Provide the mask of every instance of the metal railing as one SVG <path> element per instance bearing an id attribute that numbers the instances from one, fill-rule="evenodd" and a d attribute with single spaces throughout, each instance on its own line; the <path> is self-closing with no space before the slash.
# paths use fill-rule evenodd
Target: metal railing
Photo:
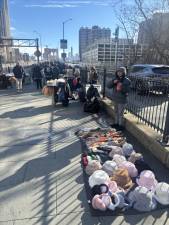
<path id="1" fill-rule="evenodd" d="M 148 78 L 128 77 L 131 81 L 131 90 L 128 97 L 127 111 L 128 111 L 135 115 L 138 119 L 138 120 L 143 122 L 149 126 L 153 129 L 162 134 L 162 143 L 168 143 L 169 139 L 169 80 L 162 80 L 158 77 Z M 111 99 L 112 90 L 107 88 L 107 84 L 113 77 L 113 72 L 106 68 L 97 68 L 98 73 L 99 77 L 99 82 L 102 86 L 103 97 L 107 97 Z"/>

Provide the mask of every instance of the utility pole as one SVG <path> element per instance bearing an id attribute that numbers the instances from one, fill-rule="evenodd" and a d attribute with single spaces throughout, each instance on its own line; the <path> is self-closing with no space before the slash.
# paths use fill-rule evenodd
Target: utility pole
<path id="1" fill-rule="evenodd" d="M 36 53 L 38 65 L 39 63 L 39 39 L 37 37 L 36 41 L 37 47 L 36 45 L 37 51 L 36 50 L 37 55 Z"/>
<path id="2" fill-rule="evenodd" d="M 65 37 L 65 23 L 66 23 L 72 20 L 72 18 L 70 18 L 62 22 L 63 32 L 63 42 L 66 40 L 64 39 Z M 63 45 L 63 54 L 62 52 L 63 56 L 64 56 L 65 56 L 65 48 Z M 64 57 L 63 58 L 64 62 L 65 61 L 65 57 Z M 67 49 L 67 46 L 66 47 Z"/>
<path id="3" fill-rule="evenodd" d="M 41 62 L 43 60 L 43 56 L 42 51 L 43 51 L 42 46 L 42 35 L 38 32 L 36 30 L 32 31 L 37 34 L 38 35 L 39 35 L 40 44 L 41 52 Z"/>

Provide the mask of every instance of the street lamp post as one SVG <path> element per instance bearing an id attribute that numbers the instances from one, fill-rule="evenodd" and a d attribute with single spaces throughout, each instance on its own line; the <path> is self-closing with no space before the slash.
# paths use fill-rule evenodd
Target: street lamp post
<path id="1" fill-rule="evenodd" d="M 118 25 L 115 31 L 115 72 L 117 70 L 117 66 L 118 54 L 118 48 L 119 34 L 119 27 Z"/>
<path id="2" fill-rule="evenodd" d="M 40 44 L 41 52 L 41 62 L 43 60 L 42 47 L 42 35 L 38 32 L 36 30 L 32 31 L 37 34 L 38 35 L 39 35 Z"/>
<path id="3" fill-rule="evenodd" d="M 65 23 L 70 22 L 68 21 L 72 21 L 72 18 L 70 18 L 68 19 L 64 21 L 63 21 L 62 25 L 63 23 L 63 41 L 65 37 Z M 65 52 L 65 48 L 63 48 L 63 55 Z M 62 59 L 65 61 L 65 58 Z"/>

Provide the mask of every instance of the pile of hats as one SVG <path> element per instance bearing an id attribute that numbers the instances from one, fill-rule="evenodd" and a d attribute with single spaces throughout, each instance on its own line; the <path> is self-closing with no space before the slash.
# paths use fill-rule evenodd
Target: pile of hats
<path id="1" fill-rule="evenodd" d="M 144 160 L 142 154 L 136 153 L 131 144 L 126 142 L 126 139 L 122 133 L 112 129 L 105 129 L 99 128 L 87 129 L 82 130 L 77 133 L 86 146 L 86 150 L 82 155 L 82 161 L 86 174 L 89 176 L 88 181 L 91 192 L 91 204 L 94 209 L 105 211 L 109 209 L 114 211 L 117 207 L 124 210 L 132 208 L 142 212 L 147 212 L 155 209 L 159 203 L 163 205 L 169 205 L 169 184 L 162 182 L 158 183 L 153 172 L 149 166 Z"/>

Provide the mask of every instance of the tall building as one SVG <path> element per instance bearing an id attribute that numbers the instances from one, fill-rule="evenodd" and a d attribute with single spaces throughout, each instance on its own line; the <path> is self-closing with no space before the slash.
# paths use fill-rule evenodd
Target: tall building
<path id="1" fill-rule="evenodd" d="M 97 40 L 102 39 L 110 40 L 111 38 L 111 30 L 108 28 L 101 28 L 98 26 L 94 26 L 91 28 L 85 27 L 81 27 L 79 31 L 79 52 L 80 60 L 82 60 L 82 54 L 86 51 L 87 47 L 93 43 L 93 42 Z"/>
<path id="2" fill-rule="evenodd" d="M 9 21 L 8 6 L 8 0 L 0 0 L 0 37 L 10 37 L 10 25 Z"/>
<path id="3" fill-rule="evenodd" d="M 142 44 L 146 44 L 150 45 L 154 43 L 154 41 L 164 44 L 166 41 L 168 44 L 169 34 L 169 12 L 163 13 L 159 12 L 153 14 L 152 18 L 149 19 L 140 23 L 139 28 L 138 39 L 138 43 Z"/>
<path id="4" fill-rule="evenodd" d="M 28 53 L 24 53 L 22 57 L 24 62 L 28 62 L 30 59 L 30 57 Z"/>
<path id="5" fill-rule="evenodd" d="M 138 62 L 141 60 L 142 55 L 144 47 L 143 45 L 133 44 L 133 39 L 127 40 L 129 39 L 119 39 L 118 46 L 116 44 L 114 40 L 113 38 L 111 41 L 100 40 L 96 42 L 89 46 L 88 46 L 87 50 L 83 53 L 82 54 L 82 62 L 87 63 L 85 64 L 101 65 L 110 66 L 115 69 L 116 64 L 117 62 L 117 66 L 127 66 L 133 63 Z"/>
<path id="6" fill-rule="evenodd" d="M 10 25 L 9 21 L 8 4 L 8 0 L 0 0 L 0 38 L 9 38 L 10 36 Z M 4 47 L 5 48 L 1 48 L 0 63 L 1 65 L 1 63 L 6 61 L 10 61 L 11 57 L 11 49 Z"/>

